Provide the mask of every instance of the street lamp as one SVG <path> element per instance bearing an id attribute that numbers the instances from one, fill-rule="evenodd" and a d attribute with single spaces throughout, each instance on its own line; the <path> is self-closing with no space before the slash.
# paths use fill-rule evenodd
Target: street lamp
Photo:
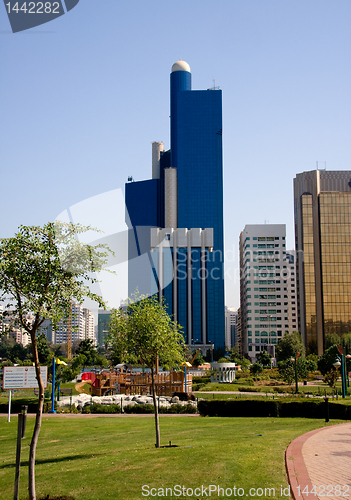
<path id="1" fill-rule="evenodd" d="M 336 360 L 333 364 L 333 365 L 336 369 L 340 368 L 342 383 L 342 398 L 345 398 L 346 391 L 345 388 L 345 372 L 344 365 L 343 354 L 341 354 L 341 362 L 339 356 L 337 356 Z"/>
<path id="2" fill-rule="evenodd" d="M 347 361 L 345 362 L 346 370 L 347 382 L 347 386 L 350 387 L 349 378 L 349 372 L 347 368 Z M 349 354 L 345 356 L 346 360 L 350 360 L 351 359 L 351 355 Z"/>

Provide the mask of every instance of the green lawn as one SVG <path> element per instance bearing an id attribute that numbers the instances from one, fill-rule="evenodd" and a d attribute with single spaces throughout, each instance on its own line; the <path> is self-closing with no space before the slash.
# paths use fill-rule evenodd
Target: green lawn
<path id="1" fill-rule="evenodd" d="M 275 488 L 276 494 L 269 497 L 281 500 L 280 486 L 286 487 L 286 477 L 284 463 L 284 453 L 287 446 L 295 437 L 313 429 L 326 425 L 323 420 L 302 419 L 242 418 L 161 417 L 161 444 L 167 444 L 170 440 L 179 447 L 155 449 L 154 421 L 152 417 L 67 417 L 48 417 L 44 415 L 37 453 L 36 480 L 38 497 L 46 495 L 72 495 L 75 500 L 138 500 L 152 497 L 142 496 L 142 486 L 170 488 L 178 485 L 193 489 L 212 484 L 224 488 L 244 488 L 246 492 L 251 488 Z M 16 444 L 17 418 L 12 417 L 10 423 L 2 416 L 0 435 L 1 460 L 0 465 L 0 488 L 2 500 L 11 500 L 13 496 L 14 467 Z M 28 418 L 26 436 L 22 443 L 22 462 L 20 482 L 20 500 L 27 498 L 28 449 L 34 418 Z M 190 489 L 187 495 L 179 498 L 199 498 L 199 493 L 191 495 Z M 144 492 L 150 491 L 145 487 Z"/>

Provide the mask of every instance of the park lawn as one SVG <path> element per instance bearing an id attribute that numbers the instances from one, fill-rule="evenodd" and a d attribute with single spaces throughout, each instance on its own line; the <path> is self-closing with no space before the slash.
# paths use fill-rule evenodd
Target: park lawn
<path id="1" fill-rule="evenodd" d="M 251 488 L 275 488 L 275 494 L 269 497 L 281 500 L 280 487 L 287 487 L 284 460 L 285 449 L 294 438 L 306 432 L 326 425 L 323 420 L 305 419 L 254 418 L 160 417 L 161 433 L 161 444 L 167 444 L 170 440 L 179 447 L 155 449 L 154 421 L 152 417 L 49 417 L 44 415 L 36 459 L 36 485 L 38 498 L 47 495 L 72 495 L 75 500 L 139 500 L 147 497 L 142 495 L 142 486 L 172 488 L 177 485 L 195 488 L 212 484 L 224 488 L 244 488 L 246 492 Z M 14 469 L 16 442 L 17 418 L 13 417 L 9 424 L 5 417 L 0 417 L 0 488 L 2 500 L 10 500 L 13 496 Z M 34 421 L 34 417 L 28 417 L 26 437 L 22 442 L 22 463 L 20 481 L 20 500 L 27 498 L 28 469 L 27 464 L 29 443 Z M 199 495 L 187 494 L 185 498 L 199 499 Z"/>

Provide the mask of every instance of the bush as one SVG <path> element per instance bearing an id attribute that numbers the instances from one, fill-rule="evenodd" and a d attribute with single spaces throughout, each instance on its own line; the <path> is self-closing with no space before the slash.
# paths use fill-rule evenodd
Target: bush
<path id="1" fill-rule="evenodd" d="M 199 376 L 194 376 L 192 377 L 192 381 L 193 385 L 197 383 L 204 384 L 209 383 L 211 380 L 211 376 L 206 374 L 207 375 Z"/>
<path id="2" fill-rule="evenodd" d="M 249 369 L 251 374 L 261 374 L 263 370 L 263 368 L 260 363 L 255 363 L 251 365 Z"/>
<path id="3" fill-rule="evenodd" d="M 259 387 L 241 386 L 239 386 L 238 389 L 238 391 L 243 392 L 260 392 L 263 390 Z"/>
<path id="4" fill-rule="evenodd" d="M 90 404 L 91 403 L 86 403 L 83 408 L 82 411 L 83 414 L 116 414 L 121 413 L 121 409 L 119 405 L 111 404 L 113 405 L 104 405 L 96 403 Z"/>
<path id="5" fill-rule="evenodd" d="M 131 413 L 135 414 L 146 413 L 154 413 L 154 406 L 151 404 L 138 404 L 134 405 L 129 405 L 123 406 L 123 412 L 126 413 L 131 414 Z"/>
<path id="6" fill-rule="evenodd" d="M 195 401 L 195 395 L 192 393 L 178 392 L 174 392 L 172 396 L 175 397 L 175 396 L 179 397 L 179 400 L 182 401 Z"/>
<path id="7" fill-rule="evenodd" d="M 182 414 L 197 413 L 197 408 L 193 405 L 189 404 L 185 405 L 177 404 L 173 404 L 169 407 L 160 406 L 159 410 L 159 414 Z M 147 414 L 154 413 L 154 406 L 151 404 L 139 404 L 137 405 L 128 405 L 123 408 L 124 412 L 130 414 Z"/>

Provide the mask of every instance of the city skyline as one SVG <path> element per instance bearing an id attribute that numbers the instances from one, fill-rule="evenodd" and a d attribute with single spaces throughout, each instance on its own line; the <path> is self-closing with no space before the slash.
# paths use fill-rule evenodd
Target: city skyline
<path id="1" fill-rule="evenodd" d="M 0 13 L 0 30 L 4 49 L 1 53 L 3 76 L 1 135 L 3 140 L 2 163 L 7 185 L 17 188 L 3 190 L 1 201 L 2 218 L 0 235 L 4 237 L 12 236 L 19 225 L 42 225 L 70 207 L 94 196 L 123 188 L 128 176 L 142 180 L 148 171 L 150 142 L 163 140 L 168 149 L 168 118 L 163 113 L 170 103 L 167 89 L 169 66 L 180 57 L 188 61 L 194 74 L 193 89 L 220 86 L 223 92 L 224 210 L 225 248 L 228 258 L 226 292 L 226 306 L 239 307 L 239 279 L 233 275 L 238 269 L 238 236 L 244 224 L 281 223 L 287 224 L 287 246 L 294 247 L 292 180 L 298 172 L 309 171 L 317 166 L 331 170 L 348 170 L 351 162 L 350 130 L 351 102 L 349 92 L 351 74 L 348 62 L 351 37 L 347 21 L 351 12 L 350 2 L 341 1 L 335 6 L 326 1 L 296 1 L 293 5 L 269 0 L 263 2 L 227 3 L 197 2 L 186 4 L 188 15 L 183 15 L 182 2 L 170 7 L 156 1 L 135 11 L 131 5 L 107 2 L 109 10 L 97 11 L 94 2 L 78 4 L 70 14 L 41 27 L 15 35 L 10 33 L 5 8 Z M 183 24 L 182 37 L 175 30 L 170 33 L 153 13 L 159 9 L 176 24 Z"/>

